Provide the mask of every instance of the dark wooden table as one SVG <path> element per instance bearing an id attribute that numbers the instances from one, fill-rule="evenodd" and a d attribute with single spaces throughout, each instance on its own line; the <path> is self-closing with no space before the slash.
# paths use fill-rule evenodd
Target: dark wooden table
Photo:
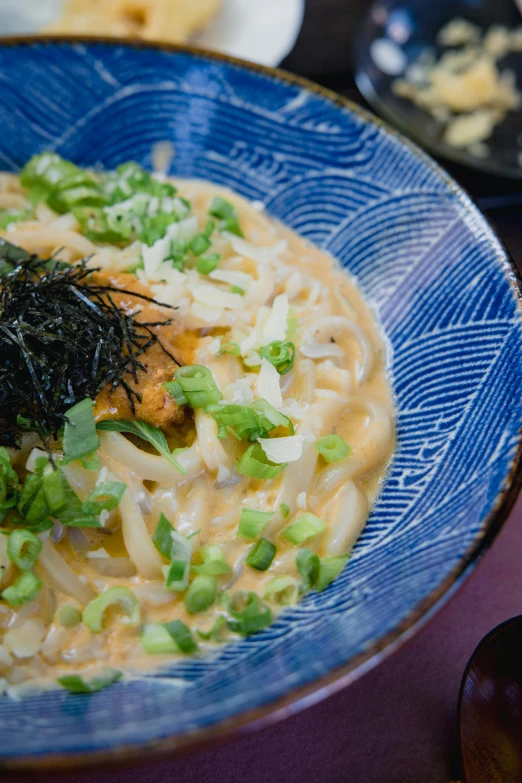
<path id="1" fill-rule="evenodd" d="M 133 770 L 74 774 L 64 779 L 71 783 L 446 783 L 457 776 L 455 745 L 455 711 L 458 687 L 467 660 L 481 637 L 500 622 L 522 611 L 522 502 L 519 503 L 495 543 L 464 586 L 414 638 L 374 670 L 346 690 L 280 724 L 218 748 L 176 760 Z M 308 0 L 304 25 L 296 47 L 283 66 L 318 81 L 364 104 L 353 83 L 351 46 L 361 15 L 369 4 L 364 0 Z M 522 265 L 522 230 L 520 226 L 520 208 L 499 208 L 507 195 L 522 192 L 522 185 L 447 166 L 455 177 L 482 206 L 518 263 Z"/>

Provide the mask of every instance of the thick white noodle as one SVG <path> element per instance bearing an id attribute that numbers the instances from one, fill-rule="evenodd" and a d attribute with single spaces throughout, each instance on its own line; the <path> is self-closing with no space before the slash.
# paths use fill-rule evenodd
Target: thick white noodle
<path id="1" fill-rule="evenodd" d="M 163 562 L 153 543 L 141 510 L 135 499 L 136 488 L 131 482 L 128 474 L 123 473 L 115 478 L 122 481 L 128 485 L 119 506 L 124 543 L 129 556 L 140 574 L 148 579 L 155 579 L 162 578 L 162 566 Z"/>
<path id="2" fill-rule="evenodd" d="M 15 230 L 9 233 L 9 241 L 19 246 L 32 253 L 40 253 L 62 247 L 76 251 L 82 257 L 95 253 L 99 249 L 93 243 L 77 232 L 53 229 L 52 227 L 45 227 L 32 230 L 27 229 L 23 230 Z"/>
<path id="3" fill-rule="evenodd" d="M 327 530 L 325 546 L 327 556 L 335 556 L 348 554 L 362 531 L 368 518 L 369 506 L 366 494 L 354 482 L 350 481 L 342 487 L 334 498 L 328 505 L 335 509 L 332 517 L 326 511 L 325 516 L 329 523 Z"/>
<path id="4" fill-rule="evenodd" d="M 315 363 L 310 359 L 303 359 L 297 362 L 296 369 L 296 379 L 298 391 L 295 393 L 296 398 L 301 405 L 311 404 L 315 396 Z"/>
<path id="5" fill-rule="evenodd" d="M 199 531 L 204 532 L 207 526 L 210 514 L 209 503 L 209 485 L 207 479 L 201 476 L 197 478 L 191 483 L 189 491 L 183 503 L 180 503 L 180 509 L 177 517 L 176 528 L 182 535 L 187 536 L 191 535 Z"/>
<path id="6" fill-rule="evenodd" d="M 195 423 L 197 435 L 197 439 L 203 460 L 208 470 L 215 473 L 221 465 L 227 466 L 227 456 L 220 441 L 217 437 L 217 424 L 213 417 L 209 416 L 201 409 L 197 409 L 195 413 Z"/>
<path id="7" fill-rule="evenodd" d="M 41 570 L 45 573 L 46 580 L 49 584 L 59 591 L 76 599 L 80 604 L 84 605 L 94 598 L 96 594 L 89 586 L 79 579 L 78 575 L 72 570 L 68 564 L 49 539 L 45 539 L 43 544 L 36 568 L 37 572 Z"/>
<path id="8" fill-rule="evenodd" d="M 373 369 L 375 355 L 370 341 L 364 331 L 352 320 L 343 316 L 330 315 L 314 320 L 313 324 L 307 328 L 303 335 L 301 351 L 306 357 L 315 358 L 336 357 L 343 356 L 344 352 L 340 346 L 329 341 L 334 335 L 344 332 L 348 334 L 357 341 L 360 352 L 360 357 L 357 364 L 356 377 L 358 384 L 364 383 L 370 375 Z"/>
<path id="9" fill-rule="evenodd" d="M 160 484 L 179 484 L 193 478 L 205 469 L 196 442 L 188 450 L 177 455 L 176 459 L 185 470 L 187 474 L 182 474 L 172 465 L 162 457 L 151 454 L 138 448 L 120 433 L 107 431 L 99 433 L 101 445 L 104 451 L 117 462 L 130 470 L 142 480 L 156 481 Z"/>

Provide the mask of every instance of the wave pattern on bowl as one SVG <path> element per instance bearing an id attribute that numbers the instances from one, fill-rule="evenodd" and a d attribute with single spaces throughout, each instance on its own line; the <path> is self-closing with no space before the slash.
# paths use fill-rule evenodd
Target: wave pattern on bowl
<path id="1" fill-rule="evenodd" d="M 0 109 L 4 123 L 0 143 L 0 168 L 17 169 L 35 152 L 50 148 L 82 165 L 114 166 L 130 158 L 149 166 L 152 143 L 168 139 L 176 146 L 173 174 L 215 180 L 265 204 L 276 216 L 338 257 L 356 278 L 381 321 L 389 341 L 398 411 L 398 447 L 385 487 L 346 570 L 329 589 L 284 612 L 272 627 L 248 640 L 224 647 L 213 656 L 185 661 L 155 675 L 124 681 L 101 694 L 79 699 L 59 690 L 25 698 L 21 703 L 3 698 L 0 722 L 0 754 L 5 757 L 77 752 L 140 745 L 169 736 L 187 734 L 278 699 L 375 647 L 462 566 L 485 533 L 485 523 L 503 488 L 518 444 L 522 410 L 522 338 L 518 292 L 503 250 L 472 203 L 431 163 L 391 134 L 324 96 L 271 76 L 218 60 L 184 53 L 101 44 L 73 45 L 65 42 L 0 47 Z"/>

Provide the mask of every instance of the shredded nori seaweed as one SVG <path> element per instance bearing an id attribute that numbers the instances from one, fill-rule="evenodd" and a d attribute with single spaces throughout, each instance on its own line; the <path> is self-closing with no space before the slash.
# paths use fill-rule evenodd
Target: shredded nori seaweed
<path id="1" fill-rule="evenodd" d="M 91 276 L 95 269 L 87 268 L 86 260 L 71 266 L 54 258 L 43 260 L 0 238 L 0 445 L 17 447 L 21 428 L 38 432 L 46 444 L 63 426 L 67 409 L 87 397 L 94 399 L 104 386 L 110 383 L 112 389 L 122 385 L 134 412 L 135 401 L 140 401 L 139 393 L 128 382 L 131 378 L 137 383 L 137 369 L 145 369 L 139 357 L 156 342 L 174 362 L 179 363 L 161 343 L 153 327 L 167 325 L 171 322 L 141 322 L 136 320 L 137 313 L 130 314 L 117 307 L 110 293 L 120 290 L 112 287 L 92 284 Z M 153 302 L 151 298 L 132 292 L 134 298 Z"/>

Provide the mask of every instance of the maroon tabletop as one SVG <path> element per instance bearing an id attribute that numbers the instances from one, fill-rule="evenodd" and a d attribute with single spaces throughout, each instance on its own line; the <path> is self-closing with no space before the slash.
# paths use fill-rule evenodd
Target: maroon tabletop
<path id="1" fill-rule="evenodd" d="M 63 783 L 264 783 L 447 783 L 457 776 L 455 711 L 459 685 L 467 660 L 482 637 L 497 624 L 522 611 L 522 498 L 492 547 L 463 586 L 415 637 L 378 667 L 350 687 L 327 700 L 272 727 L 214 749 L 144 767 L 121 770 L 114 768 L 59 776 Z M 350 71 L 350 41 L 367 0 L 308 0 L 305 22 L 299 42 L 284 66 L 316 79 L 360 102 Z M 521 188 L 519 183 L 511 183 L 451 166 L 449 170 L 466 187 L 484 209 L 521 268 L 522 264 L 522 233 L 519 208 L 503 207 Z M 37 780 L 38 774 L 20 779 L 24 783 Z"/>

